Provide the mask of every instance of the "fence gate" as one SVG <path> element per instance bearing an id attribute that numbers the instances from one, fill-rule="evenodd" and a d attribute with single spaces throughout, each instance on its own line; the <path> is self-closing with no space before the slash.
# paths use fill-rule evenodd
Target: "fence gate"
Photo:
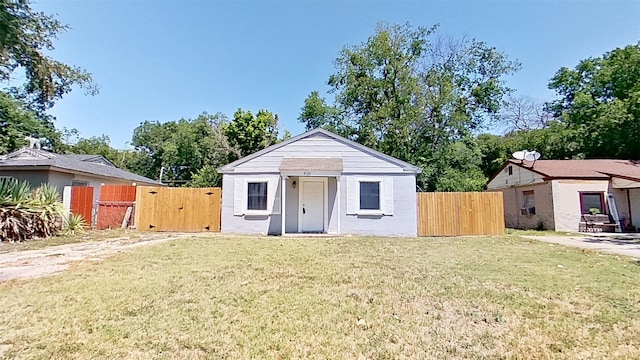
<path id="1" fill-rule="evenodd" d="M 77 215 L 81 215 L 87 224 L 92 224 L 93 195 L 94 191 L 94 187 L 84 186 L 71 186 L 71 196 L 70 209 L 72 213 Z"/>
<path id="2" fill-rule="evenodd" d="M 137 189 L 136 200 L 136 212 L 135 219 L 136 227 L 141 230 L 166 231 L 191 231 L 196 232 L 207 231 L 220 232 L 221 204 L 221 188 L 177 188 L 144 186 Z"/>
<path id="3" fill-rule="evenodd" d="M 101 185 L 100 190 L 97 213 L 96 228 L 101 230 L 111 228 L 120 228 L 120 227 L 134 224 L 134 214 L 136 195 L 136 186 L 108 185 Z"/>
<path id="4" fill-rule="evenodd" d="M 503 235 L 505 230 L 503 196 L 502 192 L 460 192 L 456 193 L 417 193 L 418 209 L 418 236 L 449 236 L 472 235 Z"/>

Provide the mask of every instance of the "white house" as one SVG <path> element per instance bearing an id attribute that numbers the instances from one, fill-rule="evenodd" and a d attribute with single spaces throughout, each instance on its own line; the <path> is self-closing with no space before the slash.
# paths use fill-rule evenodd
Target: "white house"
<path id="1" fill-rule="evenodd" d="M 340 235 L 348 234 L 390 236 L 416 236 L 417 231 L 416 198 L 416 175 L 422 169 L 322 129 L 318 128 L 267 148 L 222 167 L 218 170 L 223 174 L 222 219 L 222 233 L 267 234 L 322 233 Z"/>
<path id="2" fill-rule="evenodd" d="M 594 159 L 592 160 L 538 160 L 534 162 L 515 160 L 508 161 L 487 183 L 487 191 L 499 191 L 503 193 L 506 226 L 512 228 L 541 228 L 562 231 L 579 231 L 582 215 L 587 214 L 594 208 L 602 214 L 609 215 L 610 222 L 622 224 L 626 231 L 640 224 L 640 162 L 634 160 Z"/>

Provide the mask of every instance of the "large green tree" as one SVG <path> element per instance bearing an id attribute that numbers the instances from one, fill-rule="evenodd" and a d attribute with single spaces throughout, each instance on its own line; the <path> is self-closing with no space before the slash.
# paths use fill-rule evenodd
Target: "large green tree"
<path id="1" fill-rule="evenodd" d="M 232 121 L 224 125 L 223 129 L 229 143 L 233 147 L 239 150 L 240 158 L 265 148 L 278 142 L 278 116 L 266 110 L 261 110 L 255 115 L 250 111 L 245 111 L 238 109 L 234 114 Z"/>
<path id="2" fill-rule="evenodd" d="M 640 79 L 640 43 L 613 50 L 600 57 L 582 60 L 574 69 L 562 67 L 550 81 L 549 88 L 555 90 L 558 96 L 556 100 L 548 104 L 548 108 L 553 112 L 556 119 L 566 126 L 567 134 L 578 145 L 571 155 L 575 157 L 600 158 L 604 157 L 615 158 L 636 159 L 640 158 Z"/>
<path id="3" fill-rule="evenodd" d="M 523 150 L 536 151 L 542 154 L 543 159 L 552 159 L 579 158 L 571 155 L 576 149 L 578 145 L 573 138 L 571 132 L 567 130 L 565 126 L 555 121 L 551 121 L 545 127 L 512 131 L 504 135 L 488 134 L 481 134 L 477 136 L 476 141 L 479 147 L 482 161 L 480 167 L 486 177 L 494 175 L 507 160 L 511 159 L 514 152 Z"/>
<path id="4" fill-rule="evenodd" d="M 50 150 L 59 150 L 62 145 L 60 134 L 55 128 L 52 122 L 48 120 L 31 110 L 15 99 L 4 92 L 0 91 L 0 154 L 4 154 L 18 149 L 29 144 L 25 137 L 44 138 L 43 147 Z"/>
<path id="5" fill-rule="evenodd" d="M 97 87 L 92 81 L 91 75 L 81 68 L 65 64 L 52 58 L 48 55 L 54 48 L 53 40 L 69 28 L 52 16 L 33 10 L 29 1 L 0 0 L 0 81 L 5 82 L 10 79 L 25 78 L 24 85 L 7 89 L 10 93 L 38 112 L 43 112 L 52 106 L 54 102 L 70 91 L 74 85 L 79 85 L 92 94 L 97 93 Z"/>
<path id="6" fill-rule="evenodd" d="M 219 186 L 221 177 L 214 170 L 239 156 L 238 151 L 229 144 L 223 132 L 223 128 L 226 123 L 226 116 L 219 114 L 211 115 L 204 113 L 193 119 L 183 119 L 163 123 L 146 121 L 134 130 L 132 145 L 136 147 L 136 153 L 132 155 L 134 159 L 126 166 L 130 170 L 151 178 L 158 178 L 163 167 L 163 181 L 170 182 L 175 185 L 188 185 L 194 175 L 198 173 L 198 185 Z M 204 174 L 203 171 L 212 173 Z"/>
<path id="7" fill-rule="evenodd" d="M 501 78 L 517 70 L 520 65 L 508 60 L 504 54 L 482 42 L 471 39 L 456 40 L 436 35 L 435 28 L 414 27 L 408 24 L 400 25 L 381 23 L 367 41 L 359 45 L 344 47 L 336 61 L 336 73 L 330 76 L 328 83 L 336 97 L 334 106 L 327 105 L 315 92 L 308 97 L 298 119 L 308 128 L 331 125 L 337 132 L 365 145 L 422 167 L 424 171 L 417 180 L 422 190 L 479 190 L 485 181 L 479 167 L 481 159 L 473 134 L 491 118 L 497 116 L 505 96 L 510 92 Z"/>

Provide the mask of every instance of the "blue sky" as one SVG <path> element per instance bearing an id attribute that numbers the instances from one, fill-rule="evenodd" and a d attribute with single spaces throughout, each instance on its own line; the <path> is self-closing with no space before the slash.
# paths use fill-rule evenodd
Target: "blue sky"
<path id="1" fill-rule="evenodd" d="M 333 62 L 343 47 L 362 43 L 371 35 L 379 21 L 429 27 L 440 23 L 439 33 L 455 37 L 465 36 L 483 41 L 522 63 L 522 71 L 506 78 L 508 85 L 518 90 L 518 94 L 546 102 L 554 96 L 547 88 L 548 81 L 561 66 L 574 67 L 582 59 L 599 56 L 618 47 L 637 43 L 640 39 L 640 1 L 354 1 L 107 1 L 40 1 L 32 2 L 33 9 L 53 14 L 73 28 L 61 36 L 52 55 L 57 59 L 87 69 L 100 87 L 100 95 L 91 97 L 78 88 L 58 103 L 50 112 L 57 117 L 56 127 L 78 128 L 82 137 L 108 135 L 114 148 L 128 148 L 134 128 L 146 120 L 167 121 L 195 117 L 201 112 L 232 114 L 239 108 L 255 112 L 264 108 L 279 115 L 281 132 L 287 129 L 295 135 L 304 131 L 297 119 L 305 98 L 314 90 L 327 92 L 326 80 L 334 71 Z"/>

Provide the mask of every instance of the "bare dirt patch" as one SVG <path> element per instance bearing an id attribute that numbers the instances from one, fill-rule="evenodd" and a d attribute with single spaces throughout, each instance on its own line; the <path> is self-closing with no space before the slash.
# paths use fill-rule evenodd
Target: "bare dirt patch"
<path id="1" fill-rule="evenodd" d="M 82 261 L 99 261 L 110 255 L 134 248 L 163 242 L 174 239 L 194 236 L 194 234 L 176 233 L 159 233 L 148 235 L 131 243 L 131 238 L 115 238 L 110 240 L 69 244 L 49 247 L 35 250 L 26 250 L 0 254 L 0 282 L 15 279 L 35 278 L 59 273 L 71 267 L 72 264 Z"/>

